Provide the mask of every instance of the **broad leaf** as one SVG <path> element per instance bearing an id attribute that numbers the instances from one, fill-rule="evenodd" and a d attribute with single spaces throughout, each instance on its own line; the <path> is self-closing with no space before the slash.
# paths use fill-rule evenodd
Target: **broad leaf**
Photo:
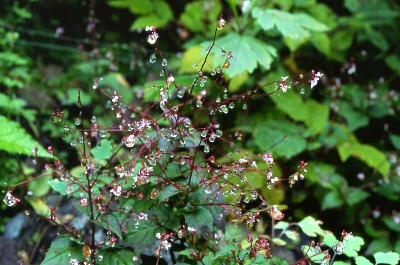
<path id="1" fill-rule="evenodd" d="M 251 73 L 260 65 L 264 67 L 267 71 L 269 69 L 274 57 L 276 57 L 276 50 L 273 46 L 268 45 L 261 41 L 250 36 L 244 35 L 240 35 L 236 33 L 230 33 L 227 35 L 216 40 L 217 44 L 226 51 L 232 51 L 233 55 L 230 66 L 225 70 L 224 70 L 228 77 L 232 77 L 246 72 Z M 220 67 L 226 59 L 226 56 L 215 56 L 215 60 L 213 61 L 214 67 Z M 214 49 L 214 54 L 219 54 L 219 49 Z"/>
<path id="2" fill-rule="evenodd" d="M 314 217 L 310 216 L 308 216 L 299 222 L 298 225 L 305 234 L 311 237 L 315 237 L 318 235 L 322 235 L 325 233 L 324 232 L 320 226 L 321 222 L 321 221 L 316 220 Z"/>
<path id="3" fill-rule="evenodd" d="M 149 246 L 153 244 L 156 240 L 155 236 L 157 232 L 161 232 L 161 227 L 158 225 L 150 221 L 141 221 L 138 226 L 137 224 L 136 226 L 135 221 L 133 221 L 129 223 L 128 227 L 128 231 L 127 235 L 124 241 L 132 246 L 142 245 L 140 246 Z"/>
<path id="4" fill-rule="evenodd" d="M 205 207 L 199 206 L 195 211 L 187 213 L 184 214 L 186 224 L 191 227 L 197 228 L 197 229 L 201 227 L 206 226 L 211 229 L 212 228 L 213 220 L 211 212 Z"/>

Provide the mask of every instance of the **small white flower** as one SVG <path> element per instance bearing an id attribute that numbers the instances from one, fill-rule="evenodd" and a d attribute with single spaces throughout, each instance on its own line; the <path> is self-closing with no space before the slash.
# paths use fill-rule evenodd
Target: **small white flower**
<path id="1" fill-rule="evenodd" d="M 311 85 L 311 89 L 317 85 L 318 83 L 318 82 L 323 75 L 324 74 L 322 74 L 319 72 L 315 73 L 314 69 L 313 71 L 312 69 L 311 75 L 311 79 L 310 81 Z"/>
<path id="2" fill-rule="evenodd" d="M 197 231 L 196 228 L 192 227 L 188 227 L 187 230 L 192 233 L 195 233 Z"/>
<path id="3" fill-rule="evenodd" d="M 111 192 L 114 196 L 119 197 L 121 195 L 122 191 L 122 187 L 119 185 L 114 185 L 112 189 L 110 190 L 110 194 Z"/>
<path id="4" fill-rule="evenodd" d="M 79 261 L 76 259 L 70 259 L 69 262 L 70 265 L 79 265 Z"/>
<path id="5" fill-rule="evenodd" d="M 147 38 L 147 42 L 152 45 L 154 45 L 156 42 L 159 36 L 157 32 L 156 31 L 152 31 L 148 36 Z"/>
<path id="6" fill-rule="evenodd" d="M 286 93 L 289 88 L 289 86 L 286 81 L 287 81 L 288 77 L 289 76 L 283 76 L 285 77 L 281 77 L 281 79 L 279 83 L 279 88 L 282 92 Z"/>
<path id="7" fill-rule="evenodd" d="M 270 165 L 274 163 L 274 161 L 273 157 L 271 153 L 267 153 L 263 155 L 263 159 L 266 163 L 270 164 Z"/>

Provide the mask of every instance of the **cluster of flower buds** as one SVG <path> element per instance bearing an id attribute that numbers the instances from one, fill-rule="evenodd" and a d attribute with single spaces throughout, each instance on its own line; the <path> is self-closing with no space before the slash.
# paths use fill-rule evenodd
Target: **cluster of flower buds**
<path id="1" fill-rule="evenodd" d="M 304 173 L 308 172 L 307 171 L 307 167 L 308 163 L 304 161 L 301 161 L 298 167 L 298 169 L 295 173 L 290 176 L 288 180 L 289 184 L 290 188 L 291 187 L 297 182 L 304 179 Z"/>
<path id="2" fill-rule="evenodd" d="M 154 45 L 156 42 L 159 36 L 157 32 L 156 31 L 156 27 L 152 26 L 146 26 L 145 31 L 150 33 L 149 34 L 147 37 L 147 42 L 152 45 Z"/>
<path id="3" fill-rule="evenodd" d="M 20 201 L 21 200 L 16 197 L 12 195 L 10 191 L 8 191 L 3 199 L 3 201 L 7 206 L 11 207 L 20 202 Z"/>
<path id="4" fill-rule="evenodd" d="M 246 214 L 245 219 L 246 217 L 246 223 L 249 228 L 253 227 L 259 220 L 260 216 L 261 215 L 257 212 L 255 213 L 251 212 L 248 212 L 250 213 Z"/>
<path id="5" fill-rule="evenodd" d="M 315 72 L 313 69 L 311 72 L 311 77 L 310 81 L 311 89 L 317 85 L 318 83 L 318 82 L 323 75 L 323 74 L 319 72 Z"/>
<path id="6" fill-rule="evenodd" d="M 265 257 L 270 256 L 271 248 L 270 244 L 266 237 L 262 235 L 260 235 L 257 239 L 253 245 L 253 237 L 250 233 L 247 237 L 247 239 L 251 244 L 251 248 L 250 255 L 253 257 L 257 256 L 258 253 L 260 253 L 265 256 Z"/>
<path id="7" fill-rule="evenodd" d="M 158 233 L 156 234 L 156 238 L 160 241 L 159 246 L 156 250 L 155 252 L 156 256 L 160 256 L 162 250 L 164 250 L 168 251 L 172 246 L 171 242 L 172 238 L 173 237 L 171 233 L 165 232 L 167 233 Z"/>
<path id="8" fill-rule="evenodd" d="M 288 76 L 283 76 L 285 77 L 281 77 L 281 79 L 279 83 L 279 88 L 283 93 L 287 92 L 288 89 L 290 89 L 290 83 L 287 82 Z"/>
<path id="9" fill-rule="evenodd" d="M 278 209 L 277 205 L 273 205 L 269 207 L 268 212 L 273 220 L 278 221 L 283 219 L 284 218 L 284 214 Z"/>
<path id="10" fill-rule="evenodd" d="M 122 187 L 120 185 L 114 184 L 110 191 L 110 193 L 116 197 L 117 197 L 121 196 L 122 192 Z"/>
<path id="11" fill-rule="evenodd" d="M 111 247 L 115 247 L 115 246 L 117 242 L 117 238 L 109 231 L 106 232 L 107 236 L 106 238 L 105 245 Z"/>

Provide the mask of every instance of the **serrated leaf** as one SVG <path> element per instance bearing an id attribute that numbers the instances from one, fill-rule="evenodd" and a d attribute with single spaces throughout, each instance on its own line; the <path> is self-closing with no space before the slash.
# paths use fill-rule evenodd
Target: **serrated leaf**
<path id="1" fill-rule="evenodd" d="M 218 45 L 227 51 L 232 51 L 233 55 L 233 58 L 230 62 L 230 66 L 224 71 L 228 77 L 239 75 L 245 72 L 252 73 L 259 65 L 263 66 L 267 71 L 270 67 L 272 62 L 277 53 L 275 48 L 253 37 L 245 35 L 240 35 L 236 33 L 230 33 L 227 35 L 216 40 Z M 226 60 L 226 56 L 214 56 L 213 64 L 216 67 L 220 66 Z M 213 50 L 215 55 L 217 50 Z"/>
<path id="2" fill-rule="evenodd" d="M 270 30 L 276 28 L 283 36 L 288 37 L 295 39 L 302 39 L 306 38 L 310 36 L 310 32 L 315 31 L 326 31 L 328 28 L 323 24 L 319 22 L 310 16 L 306 14 L 302 13 L 292 14 L 285 11 L 274 9 L 267 9 L 263 10 L 260 8 L 255 8 L 252 12 L 252 16 L 256 19 L 257 23 L 265 30 Z"/>
<path id="3" fill-rule="evenodd" d="M 363 245 L 364 245 L 364 241 L 361 237 L 355 236 L 351 236 L 351 237 L 345 240 L 344 241 L 344 254 L 349 257 L 354 257 L 358 256 L 358 253 Z"/>
<path id="4" fill-rule="evenodd" d="M 105 160 L 111 157 L 112 153 L 112 145 L 110 141 L 108 140 L 103 140 L 95 146 L 91 151 L 92 154 L 96 160 Z"/>
<path id="5" fill-rule="evenodd" d="M 19 154 L 23 155 L 32 156 L 32 152 L 33 148 L 38 147 L 38 156 L 48 158 L 53 157 L 36 141 L 17 123 L 8 119 L 5 117 L 0 115 L 0 150 L 2 150 L 12 154 Z"/>
<path id="6" fill-rule="evenodd" d="M 400 255 L 398 253 L 394 252 L 385 252 L 387 253 L 381 252 L 379 252 L 374 254 L 374 258 L 376 262 L 376 264 L 387 264 L 394 265 L 398 264 L 400 259 Z"/>
<path id="7" fill-rule="evenodd" d="M 316 220 L 315 218 L 311 216 L 308 216 L 302 220 L 298 223 L 298 225 L 305 234 L 311 237 L 315 237 L 318 235 L 322 235 L 325 233 L 324 232 L 320 226 L 321 222 L 321 221 Z"/>
<path id="8" fill-rule="evenodd" d="M 78 260 L 78 261 L 82 260 L 82 249 L 76 243 L 72 241 L 68 238 L 63 236 L 56 239 L 52 242 L 50 247 L 47 252 L 45 258 L 40 265 L 51 265 L 70 264 L 70 260 L 74 258 Z"/>

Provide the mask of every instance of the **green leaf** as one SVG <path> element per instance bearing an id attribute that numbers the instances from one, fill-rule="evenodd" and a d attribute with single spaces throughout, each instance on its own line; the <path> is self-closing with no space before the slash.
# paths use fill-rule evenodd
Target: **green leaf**
<path id="1" fill-rule="evenodd" d="M 68 237 L 62 236 L 56 239 L 52 242 L 50 247 L 46 254 L 45 258 L 40 265 L 51 265 L 70 264 L 70 260 L 74 258 L 81 262 L 82 258 L 82 250 L 79 245 L 72 241 Z"/>
<path id="2" fill-rule="evenodd" d="M 319 22 L 310 16 L 306 14 L 302 13 L 292 14 L 284 11 L 273 9 L 269 9 L 263 10 L 260 8 L 254 8 L 252 14 L 252 15 L 256 20 L 259 25 L 265 30 L 270 30 L 276 28 L 283 36 L 292 38 L 293 39 L 302 39 L 306 38 L 310 36 L 310 32 L 317 31 L 326 31 L 328 28 L 323 24 Z"/>
<path id="3" fill-rule="evenodd" d="M 50 213 L 50 209 L 49 207 L 43 199 L 32 197 L 27 199 L 28 203 L 31 205 L 35 212 L 37 214 L 44 217 L 49 217 Z"/>
<path id="4" fill-rule="evenodd" d="M 122 239 L 122 236 L 121 225 L 116 214 L 107 214 L 105 215 L 101 215 L 101 219 L 95 223 L 107 230 L 111 231 L 121 239 Z"/>
<path id="5" fill-rule="evenodd" d="M 320 227 L 321 221 L 316 220 L 315 218 L 311 216 L 308 216 L 306 217 L 298 223 L 298 225 L 305 234 L 311 237 L 315 237 L 318 235 L 322 235 L 324 234 L 324 230 Z"/>
<path id="6" fill-rule="evenodd" d="M 312 134 L 320 133 L 325 127 L 328 121 L 329 115 L 329 108 L 325 105 L 312 100 L 303 101 L 300 95 L 292 91 L 287 91 L 289 92 L 279 94 L 275 94 L 271 95 L 271 99 L 273 100 L 276 105 L 278 109 L 285 113 L 291 118 L 297 121 L 301 121 L 305 123 L 309 129 Z"/>
<path id="7" fill-rule="evenodd" d="M 321 132 L 325 127 L 328 121 L 329 115 L 329 109 L 325 104 L 321 104 L 317 102 L 312 100 L 307 100 L 306 103 L 307 111 L 307 115 L 305 121 L 306 126 L 307 126 L 312 134 L 315 134 Z"/>
<path id="8" fill-rule="evenodd" d="M 398 253 L 392 252 L 387 252 L 385 253 L 383 252 L 379 252 L 374 254 L 374 258 L 376 262 L 376 264 L 387 264 L 394 265 L 398 264 L 400 259 L 400 255 Z"/>
<path id="9" fill-rule="evenodd" d="M 186 3 L 184 11 L 180 17 L 180 21 L 188 28 L 192 31 L 199 32 L 203 32 L 208 31 L 207 24 L 214 28 L 217 20 L 217 19 L 221 12 L 222 6 L 219 0 L 213 1 L 208 1 L 203 0 L 199 1 L 194 1 L 187 4 Z M 203 12 L 199 12 L 200 9 Z"/>
<path id="10" fill-rule="evenodd" d="M 308 113 L 308 108 L 306 112 L 305 110 L 304 112 L 304 107 L 305 107 L 302 99 L 300 95 L 292 91 L 289 91 L 285 93 L 276 93 L 271 95 L 271 98 L 274 102 L 279 110 L 280 110 L 286 114 L 291 118 L 294 120 L 299 121 L 304 121 L 307 119 Z M 303 111 L 298 111 L 301 109 Z"/>
<path id="11" fill-rule="evenodd" d="M 111 157 L 112 153 L 112 145 L 110 141 L 108 140 L 102 140 L 101 142 L 94 147 L 91 151 L 92 154 L 96 160 L 106 160 Z"/>
<path id="12" fill-rule="evenodd" d="M 230 33 L 227 35 L 216 40 L 217 44 L 225 50 L 233 52 L 233 58 L 231 61 L 230 67 L 224 71 L 229 78 L 246 72 L 251 73 L 256 69 L 259 64 L 267 70 L 269 69 L 273 60 L 277 53 L 275 48 L 259 40 L 247 35 L 240 35 L 236 33 Z M 215 59 L 213 63 L 215 67 L 221 66 L 222 63 L 226 60 L 226 56 L 219 56 L 216 55 L 218 49 L 212 51 L 213 52 Z"/>
<path id="13" fill-rule="evenodd" d="M 196 207 L 195 211 L 186 213 L 184 213 L 185 221 L 188 226 L 192 227 L 197 228 L 197 229 L 201 227 L 206 226 L 211 229 L 212 227 L 213 222 L 213 218 L 211 213 L 206 207 L 200 206 L 201 207 Z"/>
<path id="14" fill-rule="evenodd" d="M 304 129 L 302 127 L 294 125 L 295 124 L 282 120 L 276 120 L 268 119 L 263 123 L 259 126 L 253 130 L 254 142 L 263 152 L 274 152 L 277 156 L 289 158 L 294 156 L 306 149 L 306 143 L 305 138 L 303 133 Z"/>
<path id="15" fill-rule="evenodd" d="M 398 150 L 400 150 L 400 137 L 399 135 L 391 134 L 390 133 L 389 137 L 394 147 Z"/>
<path id="16" fill-rule="evenodd" d="M 12 154 L 20 154 L 30 156 L 32 156 L 32 152 L 33 148 L 38 147 L 38 156 L 48 158 L 53 157 L 36 141 L 17 123 L 8 119 L 5 117 L 0 115 L 0 150 L 2 150 Z"/>
<path id="17" fill-rule="evenodd" d="M 180 73 L 197 73 L 199 70 L 205 56 L 200 45 L 196 46 L 194 46 L 187 49 L 183 54 L 179 70 Z M 207 63 L 204 66 L 203 71 L 211 71 L 212 69 L 211 65 Z M 208 62 L 212 62 L 213 60 L 212 55 L 210 55 L 207 60 Z M 192 67 L 198 63 L 198 67 Z"/>
<path id="18" fill-rule="evenodd" d="M 360 251 L 362 245 L 364 245 L 364 241 L 361 237 L 355 236 L 353 236 L 346 240 L 344 240 L 344 254 L 349 257 L 354 257 L 358 256 L 358 252 Z"/>
<path id="19" fill-rule="evenodd" d="M 356 265 L 373 265 L 373 263 L 372 263 L 366 258 L 362 256 L 357 256 L 355 259 L 355 261 Z"/>
<path id="20" fill-rule="evenodd" d="M 343 203 L 343 201 L 339 194 L 335 191 L 331 191 L 325 195 L 323 199 L 321 207 L 323 211 L 324 210 L 334 208 L 336 208 L 342 205 Z"/>
<path id="21" fill-rule="evenodd" d="M 396 55 L 391 55 L 387 57 L 386 57 L 385 61 L 390 68 L 392 68 L 393 71 L 397 72 L 397 74 L 400 74 L 400 56 Z"/>
<path id="22" fill-rule="evenodd" d="M 151 221 L 141 221 L 138 226 L 135 225 L 135 221 L 133 221 L 128 224 L 128 230 L 127 235 L 125 239 L 125 242 L 135 247 L 136 246 L 138 245 L 143 246 L 149 246 L 153 244 L 156 240 L 156 236 L 155 238 L 156 233 L 160 232 L 162 231 L 160 226 L 156 224 Z"/>
<path id="23" fill-rule="evenodd" d="M 163 188 L 163 190 L 162 188 L 158 194 L 158 198 L 160 201 L 164 201 L 169 198 L 179 193 L 181 191 L 177 189 L 177 188 L 172 185 L 168 185 Z"/>
<path id="24" fill-rule="evenodd" d="M 335 236 L 332 232 L 325 232 L 323 235 L 323 243 L 327 246 L 331 248 L 336 244 L 337 244 L 338 241 Z"/>
<path id="25" fill-rule="evenodd" d="M 49 192 L 50 188 L 50 186 L 48 183 L 49 179 L 50 181 L 52 177 L 50 176 L 42 176 L 40 177 L 35 179 L 29 182 L 28 187 L 31 192 L 32 190 L 32 195 L 38 197 L 44 196 L 45 195 Z"/>
<path id="26" fill-rule="evenodd" d="M 134 251 L 127 249 L 107 249 L 109 250 L 101 251 L 100 253 L 103 257 L 101 264 L 106 265 L 126 265 L 139 264 L 139 262 L 136 263 L 132 261 L 133 257 L 137 257 L 138 256 Z"/>
<path id="27" fill-rule="evenodd" d="M 370 195 L 369 193 L 359 188 L 350 188 L 347 192 L 345 196 L 347 203 L 347 204 L 351 206 L 361 202 L 362 201 L 369 197 Z"/>
<path id="28" fill-rule="evenodd" d="M 370 145 L 353 142 L 346 142 L 338 146 L 339 155 L 342 161 L 346 161 L 351 155 L 361 160 L 367 164 L 367 165 L 376 170 L 380 173 L 385 177 L 387 177 L 389 173 L 390 169 L 390 164 L 386 157 L 384 153 L 374 147 Z"/>
<path id="29" fill-rule="evenodd" d="M 143 15 L 136 19 L 132 25 L 131 26 L 131 30 L 143 29 L 147 26 L 151 26 L 162 27 L 166 25 L 173 18 L 173 14 L 171 9 L 167 3 L 165 1 L 161 0 L 156 0 L 151 3 L 153 11 L 147 12 Z M 139 7 L 142 4 L 138 4 Z"/>
<path id="30" fill-rule="evenodd" d="M 79 190 L 79 186 L 76 184 L 69 185 L 66 181 L 64 181 L 57 179 L 51 179 L 53 180 L 49 180 L 48 183 L 53 190 L 58 193 L 65 196 L 65 195 L 69 195 L 73 194 L 77 191 Z"/>

